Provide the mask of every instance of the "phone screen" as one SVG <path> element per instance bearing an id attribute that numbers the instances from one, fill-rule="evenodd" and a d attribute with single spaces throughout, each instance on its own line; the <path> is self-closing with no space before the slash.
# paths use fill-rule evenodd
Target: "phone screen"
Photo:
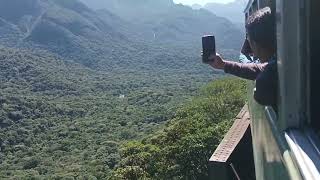
<path id="1" fill-rule="evenodd" d="M 203 36 L 202 39 L 203 55 L 203 62 L 205 62 L 205 63 L 210 61 L 209 59 L 210 55 L 215 54 L 216 54 L 216 53 L 215 36 L 211 35 L 206 35 L 208 36 Z"/>

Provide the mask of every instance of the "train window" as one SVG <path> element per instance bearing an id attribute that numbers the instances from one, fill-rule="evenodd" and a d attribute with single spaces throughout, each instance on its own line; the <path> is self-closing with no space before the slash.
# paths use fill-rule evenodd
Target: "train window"
<path id="1" fill-rule="evenodd" d="M 320 53 L 319 49 L 320 43 L 320 25 L 318 19 L 320 16 L 320 10 L 319 12 L 320 5 L 320 1 L 318 0 L 311 0 L 310 3 L 310 16 L 309 24 L 310 42 L 309 40 L 310 46 L 310 105 L 311 121 L 312 127 L 315 127 L 318 133 L 319 132 L 320 134 L 320 109 L 319 111 L 320 103 L 320 93 L 319 95 L 320 90 L 319 81 L 320 73 L 319 68 L 320 70 L 320 59 L 319 61 Z"/>
<path id="2" fill-rule="evenodd" d="M 257 11 L 259 9 L 257 0 L 255 0 L 252 4 L 253 12 Z"/>

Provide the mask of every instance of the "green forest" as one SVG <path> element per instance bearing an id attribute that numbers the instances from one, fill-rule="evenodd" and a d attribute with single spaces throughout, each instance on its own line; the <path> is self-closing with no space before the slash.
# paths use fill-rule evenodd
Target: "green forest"
<path id="1" fill-rule="evenodd" d="M 174 4 L 172 0 L 153 1 L 147 0 L 140 0 L 133 4 L 131 0 L 111 0 L 102 5 L 96 4 L 103 9 L 93 9 L 90 0 L 10 0 L 0 2 L 0 179 L 100 179 L 203 179 L 207 177 L 207 161 L 232 123 L 233 119 L 245 102 L 245 82 L 227 76 L 221 71 L 214 71 L 201 62 L 201 35 L 213 32 L 217 37 L 218 50 L 228 59 L 236 59 L 239 53 L 240 40 L 243 34 L 236 25 L 205 10 L 194 10 L 186 6 Z"/>
<path id="2" fill-rule="evenodd" d="M 52 55 L 42 52 L 38 55 L 25 51 L 2 48 L 0 52 L 1 85 L 0 136 L 1 157 L 0 172 L 6 172 L 3 178 L 15 176 L 24 177 L 28 174 L 32 177 L 39 173 L 44 175 L 59 174 L 63 177 L 69 173 L 74 171 L 84 174 L 93 174 L 97 171 L 105 175 L 116 165 L 119 160 L 118 146 L 121 142 L 132 139 L 138 139 L 159 129 L 169 119 L 173 117 L 175 108 L 187 98 L 196 93 L 196 82 L 180 85 L 164 78 L 148 79 L 143 76 L 134 76 L 135 80 L 131 81 L 122 75 L 116 76 L 92 70 L 76 64 L 69 64 Z M 43 165 L 41 169 L 36 170 L 39 164 Z M 89 164 L 94 160 L 98 164 Z M 83 159 L 84 155 L 88 160 Z M 180 87 L 180 91 L 175 90 Z"/>
<path id="3" fill-rule="evenodd" d="M 200 94 L 192 99 L 193 100 L 182 107 L 176 110 L 175 116 L 167 123 L 164 129 L 139 141 L 130 141 L 121 146 L 120 152 L 121 158 L 120 164 L 116 168 L 110 179 L 208 179 L 208 159 L 221 141 L 225 134 L 231 126 L 236 115 L 244 105 L 245 101 L 245 81 L 232 78 L 224 78 L 215 81 L 202 88 Z"/>
<path id="4" fill-rule="evenodd" d="M 154 91 L 150 90 L 135 92 L 123 97 L 114 96 L 112 91 L 106 91 L 100 86 L 109 84 L 107 80 L 102 81 L 104 76 L 97 74 L 93 77 L 89 69 L 78 69 L 48 55 L 43 57 L 6 49 L 2 49 L 0 59 L 1 63 L 1 112 L 0 133 L 1 151 L 0 178 L 27 179 L 35 178 L 64 179 L 82 178 L 87 179 L 181 179 L 189 178 L 196 179 L 207 177 L 207 163 L 208 159 L 221 140 L 232 123 L 234 117 L 244 104 L 245 98 L 245 82 L 234 78 L 221 78 L 210 83 L 193 95 L 189 93 L 190 101 L 186 102 L 173 96 L 178 93 L 174 91 Z M 99 83 L 93 80 L 100 77 Z M 188 91 L 181 91 L 186 95 Z M 179 102 L 184 102 L 182 106 Z"/>
<path id="5" fill-rule="evenodd" d="M 3 48 L 0 51 L 0 75 L 1 79 L 0 120 L 0 179 L 13 178 L 19 179 L 24 178 L 72 178 L 76 177 L 104 179 L 111 177 L 114 179 L 151 178 L 157 177 L 161 179 L 206 176 L 206 161 L 232 123 L 233 118 L 244 104 L 244 82 L 236 79 L 224 78 L 215 81 L 200 90 L 193 90 L 201 85 L 193 83 L 182 86 L 178 82 L 165 88 L 160 88 L 151 84 L 149 88 L 141 88 L 142 84 L 150 82 L 137 79 L 136 90 L 124 82 L 113 84 L 116 77 L 109 78 L 106 74 L 100 74 L 76 65 L 67 63 L 50 54 L 36 55 L 26 52 Z M 163 85 L 170 80 L 156 80 L 157 85 Z M 125 95 L 119 96 L 118 91 L 122 91 Z M 147 164 L 151 162 L 159 162 L 156 164 Z M 123 89 L 128 86 L 128 90 Z"/>

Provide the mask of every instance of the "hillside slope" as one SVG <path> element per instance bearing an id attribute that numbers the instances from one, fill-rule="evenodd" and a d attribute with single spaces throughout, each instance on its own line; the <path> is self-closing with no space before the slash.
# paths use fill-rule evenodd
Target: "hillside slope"
<path id="1" fill-rule="evenodd" d="M 205 33 L 217 33 L 219 51 L 229 58 L 237 57 L 240 32 L 228 21 L 203 10 L 195 11 L 187 7 L 173 4 L 171 0 L 157 1 L 159 8 L 148 9 L 156 2 L 149 0 L 134 1 L 120 0 L 119 12 L 107 8 L 98 10 L 94 10 L 77 0 L 2 0 L 0 4 L 0 179 L 106 179 L 121 161 L 119 149 L 121 144 L 127 141 L 141 139 L 164 127 L 167 121 L 173 118 L 177 108 L 198 93 L 198 88 L 212 80 L 224 76 L 223 72 L 213 71 L 201 62 L 201 36 Z M 120 12 L 130 6 L 138 10 L 149 9 L 141 12 L 141 17 L 126 16 Z M 211 20 L 217 23 L 210 24 Z"/>
<path id="2" fill-rule="evenodd" d="M 0 29 L 1 33 L 0 40 L 0 44 L 11 47 L 33 49 L 35 48 L 48 50 L 61 56 L 89 67 L 109 70 L 115 69 L 122 64 L 118 60 L 131 61 L 137 57 L 132 55 L 144 51 L 146 54 L 146 62 L 155 58 L 153 52 L 163 48 L 165 52 L 170 49 L 175 49 L 179 51 L 183 49 L 196 49 L 199 53 L 201 46 L 201 36 L 204 34 L 215 34 L 217 37 L 217 45 L 220 51 L 227 51 L 236 56 L 242 35 L 231 23 L 208 12 L 203 10 L 193 10 L 189 7 L 173 4 L 170 0 L 166 1 L 159 1 L 158 4 L 144 0 L 131 4 L 125 0 L 119 1 L 106 1 L 108 5 L 105 10 L 95 11 L 92 10 L 77 0 L 62 1 L 64 0 L 25 0 L 22 7 L 18 0 L 0 2 L 1 7 L 0 18 Z M 14 13 L 17 5 L 19 4 L 19 13 Z M 159 7 L 154 9 L 154 4 Z"/>
<path id="3" fill-rule="evenodd" d="M 87 66 L 93 67 L 97 66 L 97 59 L 101 59 L 105 55 L 109 55 L 120 56 L 122 49 L 128 49 L 133 47 L 128 40 L 123 34 L 107 23 L 107 19 L 115 19 L 111 14 L 107 17 L 103 15 L 104 21 L 93 11 L 78 1 L 74 0 L 65 1 L 61 0 L 52 0 L 48 1 L 40 0 L 25 0 L 23 6 L 16 0 L 12 1 L 5 1 L 1 3 L 0 16 L 3 22 L 0 29 L 2 30 L 0 42 L 4 45 L 11 45 L 11 47 L 32 49 L 36 48 L 45 49 L 58 54 L 65 58 L 73 60 Z M 20 8 L 19 13 L 15 13 L 17 8 Z M 111 57 L 106 60 L 115 60 Z M 121 24 L 121 19 L 116 20 Z M 14 29 L 14 31 L 7 29 L 9 28 Z"/>
<path id="4" fill-rule="evenodd" d="M 0 48 L 0 166 L 0 179 L 14 178 L 19 179 L 28 177 L 46 178 L 44 179 L 79 177 L 95 177 L 101 179 L 105 179 L 120 160 L 118 149 L 121 143 L 128 140 L 141 138 L 155 131 L 174 115 L 174 109 L 192 95 L 203 82 L 208 80 L 208 76 L 201 74 L 193 76 L 188 75 L 189 71 L 180 71 L 180 75 L 168 70 L 162 70 L 163 75 L 141 72 L 130 76 L 131 71 L 126 74 L 107 73 L 90 69 L 80 64 L 76 64 L 71 61 L 62 60 L 58 57 L 45 51 L 34 52 L 17 50 L 5 48 Z"/>
<path id="5" fill-rule="evenodd" d="M 244 14 L 243 12 L 246 5 L 246 1 L 242 0 L 236 0 L 233 2 L 225 4 L 215 3 L 208 3 L 202 8 L 206 9 L 215 14 L 218 16 L 223 17 L 229 20 L 235 24 L 239 26 L 239 28 L 243 29 L 244 27 Z"/>
<path id="6" fill-rule="evenodd" d="M 217 43 L 221 49 L 238 49 L 239 43 L 241 41 L 242 35 L 240 31 L 231 23 L 225 19 L 218 17 L 211 13 L 203 9 L 199 10 L 194 10 L 190 7 L 176 4 L 174 4 L 172 0 L 161 0 L 157 1 L 141 0 L 137 1 L 123 0 L 94 1 L 88 0 L 80 0 L 90 7 L 102 9 L 106 9 L 116 15 L 140 27 L 143 35 L 145 39 L 153 39 L 158 42 L 163 42 L 171 44 L 176 44 L 190 46 L 195 46 L 196 43 L 200 44 L 201 36 L 205 34 L 214 34 L 217 38 Z"/>
<path id="7" fill-rule="evenodd" d="M 245 81 L 227 78 L 209 84 L 203 88 L 201 94 L 195 97 L 190 103 L 186 104 L 177 111 L 176 115 L 170 122 L 164 130 L 153 135 L 147 137 L 140 141 L 131 141 L 125 144 L 121 149 L 121 155 L 122 159 L 119 165 L 114 172 L 111 179 L 117 180 L 122 179 L 209 179 L 208 172 L 209 172 L 208 159 L 212 154 L 232 124 L 234 118 L 243 106 L 245 102 Z"/>

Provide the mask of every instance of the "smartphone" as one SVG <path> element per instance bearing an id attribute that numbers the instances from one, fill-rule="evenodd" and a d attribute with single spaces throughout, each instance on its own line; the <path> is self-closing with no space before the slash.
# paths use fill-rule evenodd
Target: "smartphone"
<path id="1" fill-rule="evenodd" d="M 215 37 L 216 36 L 210 35 L 205 35 L 207 36 L 203 36 L 202 39 L 203 55 L 202 59 L 204 63 L 210 62 L 209 58 L 210 56 L 210 55 L 214 54 L 215 56 L 216 52 Z"/>

